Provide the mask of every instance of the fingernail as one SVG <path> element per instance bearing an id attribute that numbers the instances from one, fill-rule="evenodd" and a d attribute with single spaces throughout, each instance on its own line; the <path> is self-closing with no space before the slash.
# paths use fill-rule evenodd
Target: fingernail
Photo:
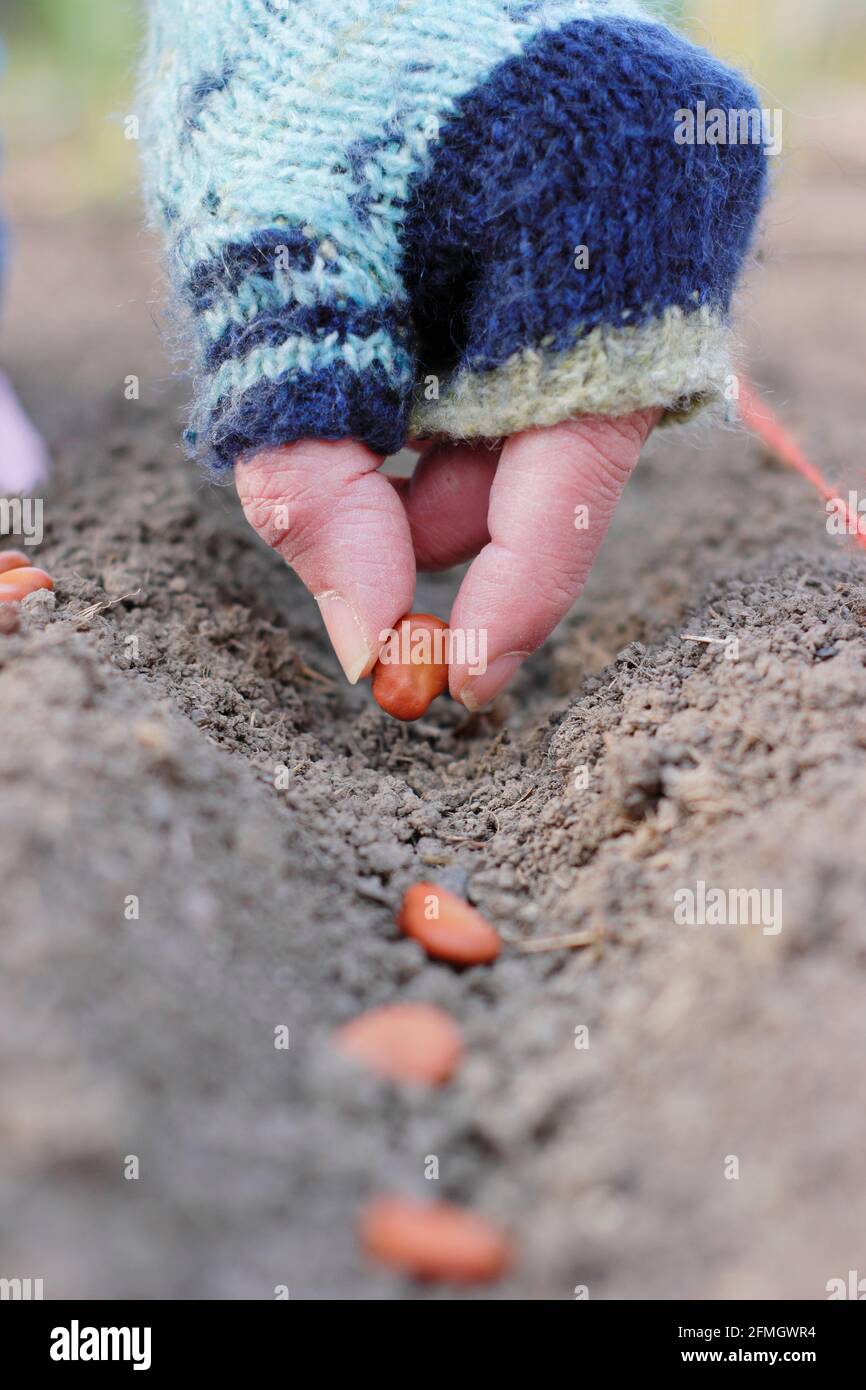
<path id="1" fill-rule="evenodd" d="M 503 655 L 495 660 L 481 676 L 470 678 L 459 692 L 459 697 L 466 708 L 473 713 L 491 701 L 508 683 L 528 656 L 528 652 L 517 652 Z"/>
<path id="2" fill-rule="evenodd" d="M 357 617 L 351 605 L 336 592 L 327 592 L 315 597 L 333 647 L 349 683 L 354 685 L 375 662 L 375 654 L 370 647 Z"/>

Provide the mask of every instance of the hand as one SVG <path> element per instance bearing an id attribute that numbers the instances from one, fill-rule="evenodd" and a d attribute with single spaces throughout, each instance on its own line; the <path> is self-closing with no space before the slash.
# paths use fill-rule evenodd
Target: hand
<path id="1" fill-rule="evenodd" d="M 378 471 L 384 460 L 356 441 L 304 441 L 261 452 L 235 466 L 236 485 L 247 519 L 267 543 L 277 549 L 316 598 L 338 658 L 351 684 L 371 672 L 386 634 L 412 607 L 417 569 L 440 570 L 476 556 L 461 585 L 450 618 L 451 629 L 487 634 L 487 670 L 474 676 L 466 663 L 450 666 L 450 692 L 473 712 L 493 699 L 559 623 L 583 589 L 625 485 L 661 412 L 652 408 L 618 419 L 586 417 L 514 435 L 498 448 L 442 443 L 424 452 L 411 479 L 392 479 Z M 581 507 L 587 508 L 585 529 L 575 523 Z"/>

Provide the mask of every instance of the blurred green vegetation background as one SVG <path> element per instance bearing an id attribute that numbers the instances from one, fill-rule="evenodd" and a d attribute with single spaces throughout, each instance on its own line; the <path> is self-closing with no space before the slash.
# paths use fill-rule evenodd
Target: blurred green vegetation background
<path id="1" fill-rule="evenodd" d="M 6 45 L 6 69 L 0 84 L 0 129 L 8 151 L 9 174 L 15 193 L 28 207 L 39 201 L 46 213 L 62 213 L 104 202 L 128 202 L 136 181 L 135 144 L 123 138 L 122 118 L 134 109 L 135 69 L 147 0 L 2 0 L 0 30 Z M 645 0 L 645 4 L 681 24 L 695 39 L 747 70 L 763 89 L 766 104 L 801 109 L 807 94 L 862 83 L 866 68 L 866 0 Z"/>
<path id="2" fill-rule="evenodd" d="M 0 131 L 16 196 L 28 207 L 41 199 L 44 212 L 60 214 L 127 197 L 136 180 L 135 145 L 123 138 L 123 117 L 133 108 L 136 63 L 144 24 L 145 0 L 2 0 L 0 7 L 0 40 L 5 51 L 0 83 Z"/>

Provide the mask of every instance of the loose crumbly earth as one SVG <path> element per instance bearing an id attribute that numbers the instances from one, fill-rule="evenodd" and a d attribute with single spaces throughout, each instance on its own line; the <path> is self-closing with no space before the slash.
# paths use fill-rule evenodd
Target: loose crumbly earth
<path id="1" fill-rule="evenodd" d="M 469 721 L 447 700 L 405 728 L 340 681 L 311 600 L 245 525 L 232 492 L 204 484 L 177 448 L 178 387 L 150 308 L 159 295 L 154 249 L 129 222 L 21 224 L 4 347 L 26 401 L 47 431 L 57 463 L 38 560 L 57 576 L 57 596 L 28 599 L 21 634 L 0 637 L 0 1048 L 0 1274 L 44 1278 L 46 1297 L 267 1298 L 286 1285 L 293 1299 L 569 1298 L 584 1284 L 592 1298 L 824 1297 L 827 1280 L 866 1267 L 863 1176 L 866 947 L 866 556 L 827 536 L 821 504 L 797 478 L 769 464 L 741 429 L 659 435 L 635 476 L 583 600 L 491 716 Z M 786 419 L 844 489 L 862 480 L 864 324 L 858 296 L 866 184 L 824 176 L 770 211 L 767 261 L 745 293 L 741 319 L 750 362 Z M 513 1275 L 492 1291 L 421 1287 L 362 1262 L 353 1230 L 363 1200 L 389 1190 L 462 1202 L 510 1226 L 521 1250 Z M 328 1046 L 334 1028 L 368 1007 L 399 1000 L 429 1000 L 451 1011 L 465 1032 L 469 1058 L 456 1081 L 438 1093 L 407 1093 L 360 1074 Z M 424 876 L 463 892 L 497 923 L 509 946 L 495 967 L 454 972 L 399 937 L 392 918 L 405 886 Z M 783 931 L 674 925 L 674 892 L 696 884 L 783 890 Z M 447 615 L 457 577 L 422 580 L 417 607 Z M 566 933 L 590 933 L 590 947 L 526 955 L 520 945 Z M 739 660 L 685 635 L 738 638 Z M 141 377 L 141 400 L 123 398 L 130 374 Z M 274 1048 L 279 1026 L 290 1029 L 289 1050 Z"/>

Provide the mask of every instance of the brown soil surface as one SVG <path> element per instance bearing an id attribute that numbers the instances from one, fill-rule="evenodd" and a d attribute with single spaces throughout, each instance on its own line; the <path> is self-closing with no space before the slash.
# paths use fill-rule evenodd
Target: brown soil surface
<path id="1" fill-rule="evenodd" d="M 824 1297 L 827 1280 L 865 1267 L 866 1033 L 866 557 L 827 535 L 821 503 L 798 478 L 767 463 L 740 427 L 659 434 L 634 478 L 583 600 L 491 716 L 467 722 L 448 700 L 405 728 L 341 683 L 311 600 L 246 527 L 231 490 L 206 486 L 179 453 L 177 407 L 183 399 L 155 318 L 160 291 L 153 247 L 130 219 L 19 224 L 4 355 L 57 460 L 38 561 L 57 576 L 57 596 L 28 599 L 22 633 L 0 637 L 0 1234 L 3 1274 L 44 1278 L 46 1297 L 266 1298 L 284 1284 L 295 1298 L 475 1297 L 416 1285 L 364 1264 L 353 1236 L 358 1209 L 380 1190 L 458 1201 L 512 1230 L 520 1253 L 507 1281 L 476 1296 L 569 1299 L 580 1284 L 594 1297 Z M 742 296 L 741 327 L 752 372 L 834 482 L 857 488 L 864 472 L 864 180 L 834 165 L 779 199 L 768 216 L 765 259 Z M 445 1090 L 403 1092 L 357 1071 L 328 1045 L 333 1029 L 366 1008 L 397 1000 L 428 1000 L 451 1011 L 466 1037 L 467 1063 Z M 497 924 L 508 945 L 495 967 L 455 972 L 398 935 L 393 913 L 407 884 L 428 877 L 465 894 Z M 783 930 L 674 924 L 674 892 L 696 884 L 782 889 Z M 447 616 L 456 577 L 424 578 L 417 607 Z M 575 931 L 595 934 L 593 947 L 528 955 L 520 944 Z M 739 660 L 684 636 L 737 637 Z M 141 401 L 124 400 L 124 377 L 141 377 Z M 278 1026 L 290 1028 L 289 1051 L 274 1048 Z M 439 1181 L 424 1178 L 429 1155 L 439 1158 Z M 138 1181 L 123 1176 L 129 1155 L 140 1160 Z"/>

